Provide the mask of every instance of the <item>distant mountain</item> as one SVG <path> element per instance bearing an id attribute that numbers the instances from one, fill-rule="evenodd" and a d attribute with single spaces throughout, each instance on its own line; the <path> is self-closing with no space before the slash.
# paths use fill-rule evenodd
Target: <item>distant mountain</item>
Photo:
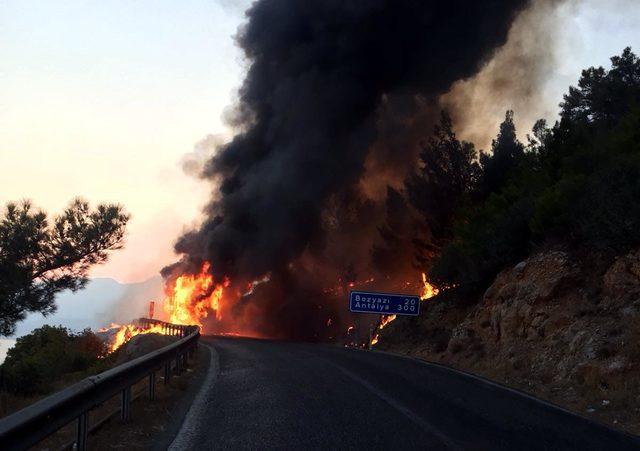
<path id="1" fill-rule="evenodd" d="M 142 282 L 129 284 L 122 284 L 113 279 L 107 278 L 98 278 L 90 280 L 86 288 L 75 293 L 66 290 L 57 296 L 56 303 L 58 307 L 56 313 L 46 317 L 38 313 L 31 314 L 23 321 L 18 323 L 15 337 L 20 337 L 45 324 L 54 325 L 60 325 L 76 331 L 89 327 L 95 330 L 108 325 L 112 322 L 124 323 L 138 317 L 148 315 L 148 300 L 162 301 L 163 296 L 162 285 L 162 278 L 158 276 Z M 161 302 L 157 302 L 156 309 L 161 307 Z"/>

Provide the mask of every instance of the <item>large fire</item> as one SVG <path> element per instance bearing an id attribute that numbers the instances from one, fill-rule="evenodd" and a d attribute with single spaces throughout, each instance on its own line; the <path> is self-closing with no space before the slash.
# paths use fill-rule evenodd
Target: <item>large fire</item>
<path id="1" fill-rule="evenodd" d="M 229 280 L 225 279 L 222 283 L 215 283 L 214 279 L 210 272 L 210 264 L 205 261 L 199 274 L 184 274 L 177 277 L 174 282 L 169 284 L 166 289 L 163 307 L 167 317 L 167 321 L 174 324 L 191 325 L 197 325 L 202 327 L 202 319 L 208 317 L 210 312 L 214 312 L 216 320 L 222 319 L 221 302 L 223 291 L 229 284 Z"/>
<path id="2" fill-rule="evenodd" d="M 166 322 L 183 325 L 196 325 L 203 328 L 203 320 L 210 316 L 219 322 L 223 319 L 223 314 L 230 313 L 230 307 L 224 305 L 223 298 L 224 291 L 230 284 L 228 279 L 215 280 L 211 272 L 211 265 L 205 261 L 197 274 L 182 274 L 166 282 L 165 297 L 163 303 L 163 318 Z M 136 335 L 152 333 L 164 334 L 163 326 L 153 325 L 147 328 L 132 324 L 122 325 L 112 324 L 111 327 L 101 330 L 111 332 L 109 343 L 110 352 L 113 352 Z M 424 301 L 438 294 L 439 290 L 428 282 L 426 275 L 423 273 L 420 299 Z M 376 329 L 376 333 L 370 344 L 375 345 L 378 341 L 378 333 L 390 323 L 396 319 L 396 315 L 383 315 Z M 238 297 L 251 295 L 257 285 L 269 281 L 268 276 L 249 284 L 247 293 L 239 293 Z M 326 327 L 332 327 L 332 318 L 326 321 Z M 350 326 L 347 332 L 348 335 L 353 333 L 354 327 Z M 374 279 L 372 278 L 360 283 L 370 284 Z M 324 291 L 332 293 L 336 290 L 332 288 Z M 234 333 L 238 331 L 232 330 L 225 333 Z M 407 287 L 414 284 L 407 282 Z M 356 284 L 352 282 L 349 287 Z"/>
<path id="3" fill-rule="evenodd" d="M 222 319 L 221 308 L 221 300 L 224 288 L 229 285 L 228 279 L 221 283 L 216 284 L 213 277 L 210 273 L 210 263 L 204 263 L 199 274 L 182 274 L 166 285 L 163 307 L 167 322 L 182 325 L 197 325 L 202 327 L 202 319 L 208 317 L 211 311 L 217 320 Z M 99 331 L 111 333 L 108 342 L 109 352 L 113 352 L 137 335 L 153 333 L 166 334 L 165 328 L 161 325 L 151 325 L 147 327 L 141 327 L 135 324 L 118 325 L 120 324 L 113 324 Z"/>

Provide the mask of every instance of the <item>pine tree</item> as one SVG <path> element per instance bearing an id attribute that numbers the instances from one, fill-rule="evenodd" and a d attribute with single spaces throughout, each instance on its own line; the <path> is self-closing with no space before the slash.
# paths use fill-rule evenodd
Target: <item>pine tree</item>
<path id="1" fill-rule="evenodd" d="M 28 312 L 39 312 L 46 315 L 55 311 L 55 295 L 65 289 L 78 290 L 86 284 L 89 267 L 107 260 L 109 250 L 121 248 L 123 241 L 128 216 L 120 205 L 99 205 L 93 212 L 86 201 L 76 200 L 51 224 L 43 211 L 35 211 L 30 202 L 26 201 L 20 204 L 8 203 L 5 213 L 0 219 L 0 335 L 10 335 L 15 331 L 15 323 L 25 318 Z"/>

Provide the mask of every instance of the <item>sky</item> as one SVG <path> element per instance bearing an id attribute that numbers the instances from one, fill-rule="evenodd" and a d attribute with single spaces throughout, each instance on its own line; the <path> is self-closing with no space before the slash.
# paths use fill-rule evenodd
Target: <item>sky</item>
<path id="1" fill-rule="evenodd" d="M 125 248 L 113 254 L 108 263 L 93 270 L 92 276 L 113 278 L 121 282 L 138 282 L 156 275 L 161 267 L 176 260 L 171 247 L 182 231 L 196 224 L 211 187 L 183 172 L 181 161 L 206 135 L 230 135 L 223 119 L 226 110 L 232 105 L 246 65 L 233 40 L 249 0 L 60 1 L 0 0 L 0 203 L 27 198 L 51 213 L 60 212 L 69 201 L 79 195 L 92 202 L 120 202 L 132 215 Z M 551 116 L 568 85 L 577 81 L 581 69 L 591 65 L 608 65 L 608 58 L 630 45 L 640 52 L 640 1 L 585 0 L 574 2 L 556 42 L 557 62 L 543 88 L 548 102 L 538 116 Z"/>
<path id="2" fill-rule="evenodd" d="M 569 85 L 576 85 L 582 70 L 592 66 L 610 67 L 610 57 L 621 54 L 624 48 L 630 46 L 636 54 L 640 54 L 640 0 L 573 0 L 567 2 L 560 8 L 559 12 L 564 20 L 560 22 L 560 29 L 555 32 L 557 42 L 554 51 L 556 63 L 544 87 L 544 95 L 548 102 L 547 109 L 557 113 L 557 105 L 568 90 Z"/>
<path id="3" fill-rule="evenodd" d="M 125 249 L 114 253 L 109 263 L 94 270 L 93 275 L 113 277 L 122 282 L 139 281 L 155 275 L 162 266 L 173 261 L 172 243 L 182 230 L 197 221 L 200 210 L 207 197 L 208 186 L 181 171 L 181 157 L 192 150 L 194 144 L 208 134 L 228 133 L 221 117 L 234 96 L 234 90 L 241 82 L 242 60 L 232 38 L 242 18 L 241 10 L 213 1 L 59 1 L 1 0 L 0 5 L 0 203 L 27 198 L 51 213 L 60 212 L 70 200 L 80 195 L 94 204 L 101 202 L 120 202 L 132 215 Z"/>

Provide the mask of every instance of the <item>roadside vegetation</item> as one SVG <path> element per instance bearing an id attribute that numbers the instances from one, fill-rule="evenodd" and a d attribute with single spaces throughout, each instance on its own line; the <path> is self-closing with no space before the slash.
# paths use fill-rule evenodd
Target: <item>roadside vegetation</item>
<path id="1" fill-rule="evenodd" d="M 63 327 L 56 327 L 45 325 L 18 339 L 13 347 L 8 352 L 5 360 L 0 367 L 0 416 L 5 416 L 30 404 L 43 397 L 91 375 L 97 374 L 117 364 L 118 353 L 108 355 L 105 343 L 88 329 L 75 333 Z"/>
<path id="2" fill-rule="evenodd" d="M 54 387 L 60 383 L 62 379 L 80 379 L 89 375 L 98 373 L 109 367 L 113 358 L 107 358 L 107 348 L 102 340 L 88 329 L 78 333 L 74 333 L 63 327 L 54 327 L 46 325 L 24 336 L 17 339 L 15 346 L 8 351 L 7 356 L 1 367 L 2 389 L 10 393 L 20 395 L 33 395 L 50 393 Z"/>
<path id="3" fill-rule="evenodd" d="M 167 335 L 149 334 L 135 336 L 116 351 L 108 354 L 108 348 L 99 337 L 88 330 L 75 333 L 63 327 L 43 326 L 28 335 L 18 338 L 15 346 L 9 350 L 6 360 L 0 367 L 0 418 L 11 414 L 47 396 L 87 377 L 104 371 L 174 342 L 176 337 Z M 173 374 L 169 384 L 165 384 L 162 372 L 157 371 L 156 396 L 154 401 L 147 400 L 148 378 L 133 385 L 132 419 L 126 423 L 119 420 L 120 399 L 117 395 L 89 411 L 90 426 L 100 426 L 90 432 L 89 440 L 91 449 L 166 449 L 173 439 L 199 387 L 194 381 L 201 381 L 208 367 L 208 354 L 201 351 L 182 374 Z M 75 422 L 71 422 L 39 444 L 33 449 L 62 449 L 75 441 Z"/>
<path id="4" fill-rule="evenodd" d="M 500 270 L 523 259 L 535 249 L 550 243 L 560 243 L 575 249 L 586 247 L 619 254 L 640 244 L 640 60 L 628 47 L 621 55 L 611 58 L 611 68 L 594 67 L 584 70 L 577 86 L 570 87 L 560 106 L 560 119 L 551 127 L 543 119 L 536 123 L 525 144 L 517 139 L 513 111 L 508 111 L 489 152 L 477 151 L 472 143 L 461 141 L 455 135 L 453 122 L 445 111 L 431 137 L 423 144 L 418 171 L 406 181 L 404 192 L 394 205 L 404 204 L 421 218 L 413 234 L 400 229 L 407 225 L 390 222 L 381 229 L 382 244 L 374 250 L 374 262 L 376 253 L 390 252 L 404 245 L 412 246 L 416 267 L 427 269 L 431 282 L 441 286 L 487 287 Z M 406 243 L 398 243 L 398 237 L 404 236 Z"/>

